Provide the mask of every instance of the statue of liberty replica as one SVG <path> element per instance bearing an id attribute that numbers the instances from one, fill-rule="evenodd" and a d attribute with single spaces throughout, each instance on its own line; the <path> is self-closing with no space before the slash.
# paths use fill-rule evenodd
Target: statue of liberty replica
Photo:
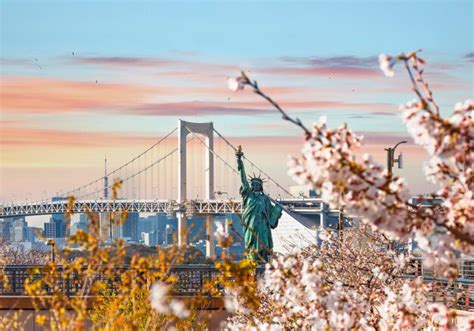
<path id="1" fill-rule="evenodd" d="M 247 253 L 247 257 L 258 263 L 263 263 L 268 262 L 272 252 L 273 244 L 271 230 L 277 227 L 278 221 L 282 214 L 282 206 L 277 204 L 273 205 L 270 198 L 263 193 L 263 181 L 260 177 L 250 177 L 250 185 L 247 179 L 242 158 L 244 156 L 240 145 L 236 152 L 238 169 L 240 173 L 241 181 L 240 193 L 243 199 L 243 212 L 242 217 L 244 228 L 244 232 L 245 248 Z"/>

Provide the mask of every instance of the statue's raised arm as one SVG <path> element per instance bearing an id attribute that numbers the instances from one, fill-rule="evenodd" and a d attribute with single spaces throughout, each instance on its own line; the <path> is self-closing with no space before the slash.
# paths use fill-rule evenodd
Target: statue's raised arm
<path id="1" fill-rule="evenodd" d="M 246 176 L 244 164 L 242 158 L 244 154 L 243 154 L 241 146 L 239 145 L 237 148 L 236 152 L 238 171 L 239 169 L 241 179 L 242 191 L 249 189 L 249 184 Z"/>

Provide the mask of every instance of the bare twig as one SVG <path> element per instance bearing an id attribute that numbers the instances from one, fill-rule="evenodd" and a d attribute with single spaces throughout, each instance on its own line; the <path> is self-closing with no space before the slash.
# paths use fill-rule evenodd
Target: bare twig
<path id="1" fill-rule="evenodd" d="M 241 73 L 242 83 L 250 86 L 253 88 L 253 92 L 260 96 L 266 100 L 280 112 L 282 116 L 282 119 L 290 122 L 301 128 L 304 131 L 306 139 L 309 139 L 312 135 L 311 131 L 305 126 L 299 118 L 292 118 L 281 108 L 279 104 L 261 90 L 258 85 L 256 81 L 251 81 L 246 74 L 243 72 Z"/>

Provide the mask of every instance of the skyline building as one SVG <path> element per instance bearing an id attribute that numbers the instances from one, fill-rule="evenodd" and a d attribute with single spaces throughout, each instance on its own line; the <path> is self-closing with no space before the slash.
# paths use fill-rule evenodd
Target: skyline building
<path id="1" fill-rule="evenodd" d="M 174 227 L 172 226 L 173 225 L 167 224 L 165 229 L 164 236 L 164 245 L 168 246 L 173 245 L 174 239 Z"/>
<path id="2" fill-rule="evenodd" d="M 50 220 L 50 221 L 45 223 L 44 225 L 43 234 L 45 238 L 55 238 L 56 234 L 56 224 Z"/>
<path id="3" fill-rule="evenodd" d="M 54 238 L 64 238 L 69 235 L 68 232 L 70 224 L 69 225 L 66 223 L 65 216 L 64 214 L 52 214 L 51 217 L 50 222 L 52 222 L 55 224 L 54 229 L 55 229 L 55 233 Z M 57 196 L 52 198 L 52 202 L 58 202 L 63 201 L 68 199 L 65 197 Z M 53 227 L 53 226 L 49 226 L 50 230 L 51 232 Z"/>
<path id="4" fill-rule="evenodd" d="M 5 242 L 10 242 L 11 240 L 11 234 L 13 222 L 13 219 L 11 218 L 8 218 L 0 220 L 0 241 Z"/>
<path id="5" fill-rule="evenodd" d="M 147 246 L 155 246 L 160 244 L 160 235 L 159 231 L 155 230 L 156 231 L 148 232 L 144 232 L 142 233 L 142 237 L 143 243 Z"/>
<path id="6" fill-rule="evenodd" d="M 108 212 L 104 213 L 99 213 L 99 228 L 100 226 L 99 232 L 100 238 L 105 242 L 111 242 L 117 239 L 122 238 L 122 222 L 120 213 L 111 213 Z"/>
<path id="7" fill-rule="evenodd" d="M 139 213 L 135 212 L 127 213 L 127 217 L 125 221 L 122 225 L 122 237 L 124 238 L 128 238 L 132 241 L 134 242 L 138 242 L 140 238 L 139 225 Z"/>
<path id="8" fill-rule="evenodd" d="M 11 236 L 11 242 L 21 242 L 26 241 L 27 237 L 27 227 L 28 227 L 24 217 L 20 218 L 18 218 L 13 221 Z"/>
<path id="9" fill-rule="evenodd" d="M 76 234 L 78 230 L 82 230 L 86 232 L 89 232 L 88 224 L 87 220 L 88 220 L 86 215 L 84 214 L 80 214 L 79 219 L 79 221 L 75 222 L 71 225 L 70 234 L 72 235 Z"/>
<path id="10" fill-rule="evenodd" d="M 141 243 L 148 246 L 154 246 L 159 245 L 170 246 L 176 243 L 177 225 L 177 218 L 164 213 L 152 214 L 144 214 L 144 217 L 140 217 L 140 213 L 134 212 L 127 215 L 125 222 L 121 222 L 120 213 L 98 214 L 99 230 L 99 236 L 104 243 L 110 243 L 115 240 L 121 238 L 134 243 Z M 74 215 L 71 219 L 71 230 L 67 231 L 63 215 L 52 215 L 48 222 L 43 223 L 42 231 L 44 238 L 54 239 L 58 246 L 66 239 L 68 231 L 71 236 L 81 229 L 88 232 L 89 216 L 82 213 Z M 38 235 L 33 228 L 28 227 L 23 217 L 15 223 L 16 237 L 13 228 L 13 218 L 0 219 L 0 237 L 5 236 L 9 237 L 8 242 L 12 239 L 25 243 L 30 242 L 34 245 L 43 244 L 37 239 Z M 201 241 L 205 241 L 205 219 L 201 216 L 196 215 L 188 218 L 188 243 L 201 250 L 206 248 L 206 244 L 202 247 Z M 216 227 L 216 222 L 224 222 L 228 219 L 233 219 L 233 229 L 241 232 L 241 224 L 237 215 L 214 215 L 213 233 Z M 237 257 L 244 246 L 239 242 L 238 237 L 234 236 L 234 243 L 227 253 Z M 229 227 L 226 231 L 233 232 Z M 221 248 L 215 245 L 216 250 Z M 207 254 L 204 249 L 203 254 Z"/>
<path id="11" fill-rule="evenodd" d="M 49 222 L 44 223 L 44 227 L 43 234 L 45 238 L 65 238 L 67 233 L 67 225 L 64 220 L 64 216 L 62 215 L 52 215 L 54 216 L 50 218 Z"/>

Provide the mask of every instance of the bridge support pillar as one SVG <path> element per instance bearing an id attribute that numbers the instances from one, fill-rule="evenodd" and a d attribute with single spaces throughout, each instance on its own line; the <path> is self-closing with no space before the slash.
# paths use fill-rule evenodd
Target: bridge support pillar
<path id="1" fill-rule="evenodd" d="M 328 211 L 327 209 L 327 205 L 323 202 L 321 200 L 321 205 L 320 222 L 319 227 L 317 231 L 317 242 L 319 246 L 322 242 L 320 235 L 320 234 L 326 227 L 326 218 L 325 220 Z"/>
<path id="2" fill-rule="evenodd" d="M 206 218 L 206 257 L 211 259 L 215 259 L 216 255 L 215 254 L 215 247 L 214 226 L 214 217 L 210 215 L 209 214 Z"/>
<path id="3" fill-rule="evenodd" d="M 186 209 L 182 206 L 186 203 L 187 197 L 187 171 L 186 148 L 186 138 L 188 134 L 193 133 L 199 134 L 205 137 L 205 143 L 206 147 L 204 153 L 206 162 L 205 177 L 205 192 L 204 196 L 206 200 L 210 200 L 214 199 L 214 157 L 213 152 L 214 146 L 213 135 L 214 131 L 212 122 L 206 123 L 201 123 L 187 122 L 180 119 L 178 122 L 178 153 L 179 157 L 178 162 L 178 194 L 177 201 L 180 205 L 180 209 Z M 180 246 L 187 244 L 186 223 L 186 210 L 178 213 L 178 243 Z M 206 251 L 209 251 L 208 257 L 215 256 L 214 252 L 212 219 L 206 222 L 206 229 L 209 222 L 211 233 L 205 230 L 208 238 Z M 212 238 L 212 245 L 209 243 Z"/>
<path id="4" fill-rule="evenodd" d="M 178 231 L 177 229 L 178 235 L 178 246 L 185 246 L 187 243 L 187 219 L 185 213 L 186 212 L 178 212 L 177 215 Z"/>
<path id="5" fill-rule="evenodd" d="M 321 202 L 321 208 L 320 229 L 324 229 L 326 226 L 325 221 L 327 211 L 327 207 L 325 203 L 323 202 Z"/>

